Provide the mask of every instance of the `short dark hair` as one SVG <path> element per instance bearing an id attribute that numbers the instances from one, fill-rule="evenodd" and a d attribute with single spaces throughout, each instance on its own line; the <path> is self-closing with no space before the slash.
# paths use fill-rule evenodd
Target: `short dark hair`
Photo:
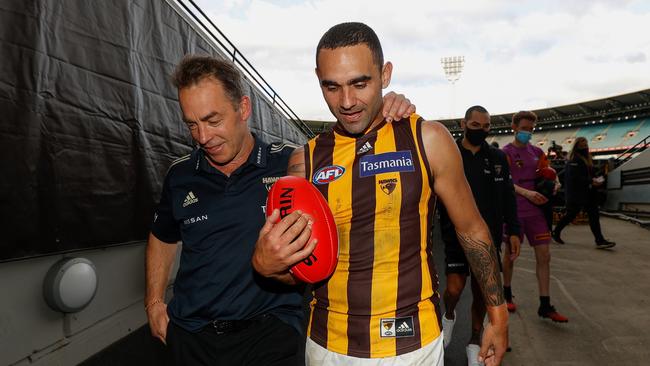
<path id="1" fill-rule="evenodd" d="M 358 22 L 347 22 L 333 26 L 323 35 L 318 44 L 316 55 L 316 64 L 318 67 L 318 57 L 321 49 L 334 49 L 343 47 L 354 46 L 360 44 L 366 44 L 371 51 L 374 63 L 378 65 L 379 69 L 383 67 L 384 61 L 382 48 L 379 40 L 375 32 L 368 25 Z"/>
<path id="2" fill-rule="evenodd" d="M 478 105 L 474 105 L 474 106 L 469 107 L 465 113 L 465 117 L 464 118 L 465 120 L 469 120 L 473 112 L 484 113 L 486 114 L 489 113 L 483 106 Z"/>
<path id="3" fill-rule="evenodd" d="M 172 76 L 172 82 L 179 90 L 196 84 L 207 78 L 213 78 L 221 83 L 226 94 L 236 109 L 244 94 L 243 90 L 241 74 L 237 68 L 232 62 L 216 58 L 211 56 L 197 55 L 186 55 L 176 67 Z"/>
<path id="4" fill-rule="evenodd" d="M 538 122 L 537 121 L 537 117 L 535 113 L 531 111 L 520 111 L 516 113 L 515 113 L 512 118 L 512 123 L 518 126 L 520 121 L 523 119 L 526 119 L 531 121 L 534 123 Z"/>

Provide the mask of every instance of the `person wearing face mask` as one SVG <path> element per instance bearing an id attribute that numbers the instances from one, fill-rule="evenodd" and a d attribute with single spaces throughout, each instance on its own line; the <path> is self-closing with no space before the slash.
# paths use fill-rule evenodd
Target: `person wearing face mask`
<path id="1" fill-rule="evenodd" d="M 488 227 L 496 245 L 502 236 L 503 227 L 506 222 L 508 240 L 504 256 L 513 261 L 519 254 L 520 247 L 519 228 L 514 190 L 506 157 L 502 151 L 487 144 L 485 140 L 490 130 L 490 115 L 484 107 L 477 105 L 469 108 L 461 122 L 461 126 L 464 131 L 464 136 L 456 141 L 463 161 L 464 172 L 481 215 Z M 439 204 L 442 237 L 445 247 L 445 257 L 447 284 L 443 297 L 446 311 L 442 318 L 444 347 L 451 342 L 456 316 L 455 309 L 471 271 L 466 257 L 456 235 L 455 228 L 448 215 L 446 208 Z M 469 365 L 475 365 L 483 328 L 483 322 L 486 312 L 485 304 L 480 288 L 472 276 L 471 285 L 473 300 L 471 309 L 472 327 L 472 335 L 466 348 Z M 501 251 L 498 244 L 497 251 Z"/>
<path id="2" fill-rule="evenodd" d="M 540 300 L 538 315 L 543 318 L 548 318 L 555 322 L 568 322 L 568 318 L 556 311 L 550 302 L 550 249 L 551 233 L 541 206 L 548 202 L 548 198 L 535 190 L 535 178 L 538 170 L 549 166 L 548 159 L 542 150 L 530 143 L 537 118 L 533 112 L 527 111 L 520 111 L 512 116 L 512 128 L 515 134 L 514 140 L 502 148 L 507 156 L 517 198 L 517 208 L 522 240 L 524 233 L 529 243 L 534 249 L 536 262 L 536 271 Z M 513 263 L 504 256 L 504 295 L 510 312 L 516 311 L 516 305 L 513 300 L 511 285 Z"/>
<path id="3" fill-rule="evenodd" d="M 589 150 L 587 139 L 583 137 L 578 137 L 575 141 L 565 171 L 565 182 L 566 214 L 561 218 L 552 234 L 554 240 L 561 244 L 565 244 L 561 237 L 561 232 L 577 215 L 581 209 L 585 211 L 589 218 L 590 228 L 595 239 L 597 249 L 604 249 L 614 247 L 616 243 L 605 239 L 602 233 L 599 218 L 599 213 L 596 194 L 596 188 L 603 185 L 604 181 L 603 177 L 596 177 L 594 173 L 594 165 Z"/>

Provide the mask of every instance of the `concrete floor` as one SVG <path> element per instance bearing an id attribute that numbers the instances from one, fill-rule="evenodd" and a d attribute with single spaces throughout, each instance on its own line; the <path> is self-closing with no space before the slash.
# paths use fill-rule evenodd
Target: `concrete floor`
<path id="1" fill-rule="evenodd" d="M 551 285 L 551 300 L 559 312 L 569 317 L 569 323 L 558 324 L 537 317 L 538 298 L 533 249 L 524 243 L 520 257 L 516 262 L 513 283 L 513 292 L 519 310 L 510 317 L 510 342 L 513 350 L 506 355 L 503 365 L 646 365 L 650 359 L 650 231 L 628 222 L 602 217 L 601 221 L 606 238 L 617 242 L 617 246 L 610 250 L 596 250 L 588 225 L 571 225 L 562 233 L 566 245 L 552 244 Z M 458 322 L 455 328 L 452 342 L 446 351 L 445 365 L 466 365 L 465 347 L 469 334 L 469 305 L 471 301 L 471 292 L 467 288 L 457 310 Z M 440 245 L 436 245 L 436 257 L 438 268 L 443 269 L 444 254 Z M 441 274 L 441 291 L 444 291 L 444 274 Z"/>

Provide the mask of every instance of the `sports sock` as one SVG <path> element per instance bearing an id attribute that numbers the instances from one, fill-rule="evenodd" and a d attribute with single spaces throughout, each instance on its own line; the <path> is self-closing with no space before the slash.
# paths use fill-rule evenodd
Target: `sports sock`
<path id="1" fill-rule="evenodd" d="M 550 296 L 540 296 L 540 307 L 546 309 L 550 308 Z"/>
<path id="2" fill-rule="evenodd" d="M 511 302 L 512 302 L 512 291 L 510 286 L 503 286 L 504 294 L 504 298 L 505 296 L 506 301 Z"/>

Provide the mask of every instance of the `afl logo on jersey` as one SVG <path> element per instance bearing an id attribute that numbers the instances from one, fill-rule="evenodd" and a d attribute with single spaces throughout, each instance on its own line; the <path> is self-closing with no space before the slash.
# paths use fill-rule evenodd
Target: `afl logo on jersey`
<path id="1" fill-rule="evenodd" d="M 318 184 L 327 184 L 332 182 L 336 180 L 342 176 L 345 172 L 345 168 L 341 166 L 337 165 L 333 165 L 331 166 L 323 167 L 316 172 L 313 177 L 313 183 Z"/>

